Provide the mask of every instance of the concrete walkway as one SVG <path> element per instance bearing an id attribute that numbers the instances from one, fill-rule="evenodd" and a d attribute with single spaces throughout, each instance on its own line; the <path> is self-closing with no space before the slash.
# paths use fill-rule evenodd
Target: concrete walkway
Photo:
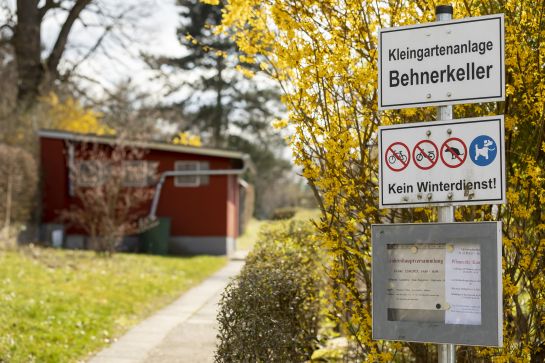
<path id="1" fill-rule="evenodd" d="M 223 290 L 231 278 L 238 274 L 244 263 L 239 254 L 239 258 L 233 259 L 222 269 L 199 285 L 186 292 L 176 301 L 137 325 L 113 344 L 90 359 L 88 363 L 137 363 L 190 362 L 198 363 L 213 362 L 216 340 L 217 328 L 216 319 L 218 303 Z"/>

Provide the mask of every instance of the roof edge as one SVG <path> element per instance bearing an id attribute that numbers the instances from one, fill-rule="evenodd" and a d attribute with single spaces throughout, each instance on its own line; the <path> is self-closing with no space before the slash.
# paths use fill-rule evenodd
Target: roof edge
<path id="1" fill-rule="evenodd" d="M 200 155 L 213 156 L 225 158 L 236 159 L 247 159 L 247 154 L 240 152 L 227 150 L 207 148 L 195 147 L 182 145 L 178 145 L 149 141 L 144 141 L 129 140 L 125 141 L 132 146 L 141 148 L 182 153 L 188 153 Z M 117 143 L 117 138 L 93 134 L 83 134 L 65 131 L 46 129 L 40 129 L 37 133 L 40 138 L 45 138 L 58 139 L 82 142 L 107 144 L 111 145 Z"/>

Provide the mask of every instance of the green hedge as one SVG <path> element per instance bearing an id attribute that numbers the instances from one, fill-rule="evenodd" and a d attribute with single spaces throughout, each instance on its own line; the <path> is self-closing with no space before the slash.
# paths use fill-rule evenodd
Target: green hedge
<path id="1" fill-rule="evenodd" d="M 279 208 L 275 209 L 271 218 L 273 220 L 286 220 L 290 219 L 294 217 L 297 211 L 295 208 L 287 207 L 285 208 Z"/>
<path id="2" fill-rule="evenodd" d="M 319 290 L 323 281 L 319 252 L 313 243 L 314 235 L 313 228 L 310 223 L 292 221 L 265 227 L 261 231 L 254 249 L 250 254 L 240 275 L 229 284 L 222 297 L 218 316 L 219 330 L 219 345 L 216 354 L 216 362 L 297 362 L 309 360 L 317 344 L 317 340 L 320 306 Z"/>

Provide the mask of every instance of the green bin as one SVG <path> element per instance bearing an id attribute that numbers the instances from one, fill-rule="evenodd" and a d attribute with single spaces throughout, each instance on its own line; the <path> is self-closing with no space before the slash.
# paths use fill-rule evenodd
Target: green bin
<path id="1" fill-rule="evenodd" d="M 158 224 L 148 230 L 144 232 L 140 235 L 141 242 L 144 252 L 152 254 L 161 255 L 166 255 L 168 251 L 168 246 L 170 235 L 170 231 L 171 219 L 168 217 L 158 217 Z"/>

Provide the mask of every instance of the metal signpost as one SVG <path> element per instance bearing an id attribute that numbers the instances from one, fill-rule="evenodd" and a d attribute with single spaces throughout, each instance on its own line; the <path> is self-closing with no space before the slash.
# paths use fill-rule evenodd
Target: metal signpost
<path id="1" fill-rule="evenodd" d="M 454 344 L 442 344 L 438 346 L 438 359 L 439 363 L 455 363 L 456 359 L 456 348 Z M 451 223 L 455 221 L 454 216 L 454 206 L 446 206 L 444 207 L 438 207 L 438 223 Z M 436 9 L 436 13 L 437 21 L 448 21 L 452 20 L 453 10 L 452 6 L 438 6 Z M 437 120 L 453 120 L 452 108 L 451 105 L 437 107 Z M 500 63 L 503 65 L 500 69 L 499 77 L 502 79 L 500 87 L 501 87 L 500 96 L 503 100 L 505 96 L 503 91 L 505 88 L 503 76 L 505 72 L 503 62 L 503 47 L 501 47 Z M 500 36 L 500 44 L 503 37 L 504 36 Z"/>
<path id="2" fill-rule="evenodd" d="M 437 226 L 419 225 L 424 236 L 405 238 L 408 232 L 394 234 L 394 240 L 385 240 L 376 235 L 387 231 L 373 225 L 373 251 L 387 259 L 395 268 L 388 272 L 382 267 L 375 271 L 375 255 L 373 255 L 373 295 L 388 300 L 388 321 L 404 320 L 404 314 L 416 314 L 419 304 L 429 304 L 441 294 L 435 294 L 432 299 L 429 292 L 435 286 L 437 291 L 450 291 L 447 285 L 449 271 L 445 266 L 429 269 L 424 266 L 404 269 L 401 264 L 410 261 L 461 261 L 468 264 L 489 264 L 489 258 L 500 256 L 491 274 L 475 276 L 475 284 L 479 284 L 479 292 L 468 293 L 464 304 L 473 297 L 486 306 L 496 306 L 498 318 L 487 318 L 486 322 L 479 320 L 481 330 L 471 327 L 455 328 L 456 335 L 468 333 L 473 338 L 476 331 L 489 337 L 494 331 L 497 339 L 473 340 L 484 345 L 501 346 L 501 229 L 498 222 L 494 227 L 498 232 L 494 251 L 489 251 L 490 243 L 484 245 L 479 237 L 485 227 L 482 223 L 472 228 L 474 236 L 458 245 L 452 243 L 467 225 L 454 222 L 454 205 L 482 204 L 489 203 L 500 204 L 505 202 L 505 169 L 503 116 L 469 119 L 452 121 L 452 104 L 505 101 L 504 16 L 500 14 L 452 21 L 453 8 L 449 5 L 436 6 L 436 22 L 432 23 L 379 30 L 379 110 L 413 107 L 437 106 L 437 123 L 431 124 L 420 123 L 379 128 L 379 162 L 380 208 L 427 206 L 438 205 L 438 222 Z M 378 330 L 375 336 L 375 319 L 380 323 L 386 314 L 384 309 L 375 317 L 375 307 L 380 304 L 373 304 L 373 336 L 377 338 L 414 341 L 435 341 L 440 343 L 438 351 L 440 363 L 454 363 L 456 357 L 453 335 L 439 333 L 451 320 L 457 309 L 451 310 L 445 294 L 435 305 L 437 310 L 423 315 L 428 332 L 420 335 L 422 340 L 406 338 L 396 330 L 395 334 L 389 336 Z M 397 273 L 416 274 L 413 281 L 428 281 L 429 287 L 420 295 L 418 286 L 405 285 L 411 278 L 398 279 Z M 480 287 L 485 280 L 497 285 L 496 294 L 481 293 Z M 407 299 L 407 290 L 419 296 L 414 307 L 414 296 Z M 467 259 L 449 258 L 449 253 L 459 254 Z M 431 273 L 443 277 L 426 279 L 422 276 Z M 478 270 L 469 268 L 463 271 L 470 276 Z M 388 294 L 381 290 L 383 283 L 388 286 Z M 437 241 L 444 234 L 450 241 Z M 441 340 L 434 340 L 433 334 L 442 335 Z M 471 345 L 471 341 L 462 338 L 461 343 Z M 460 324 L 474 325 L 471 319 Z M 412 328 L 423 327 L 420 321 Z M 411 253 L 424 256 L 416 259 Z M 477 307 L 469 303 L 470 310 Z M 389 243 L 387 253 L 384 243 Z M 394 323 L 394 330 L 401 326 Z M 494 283 L 494 272 L 498 278 Z"/>

